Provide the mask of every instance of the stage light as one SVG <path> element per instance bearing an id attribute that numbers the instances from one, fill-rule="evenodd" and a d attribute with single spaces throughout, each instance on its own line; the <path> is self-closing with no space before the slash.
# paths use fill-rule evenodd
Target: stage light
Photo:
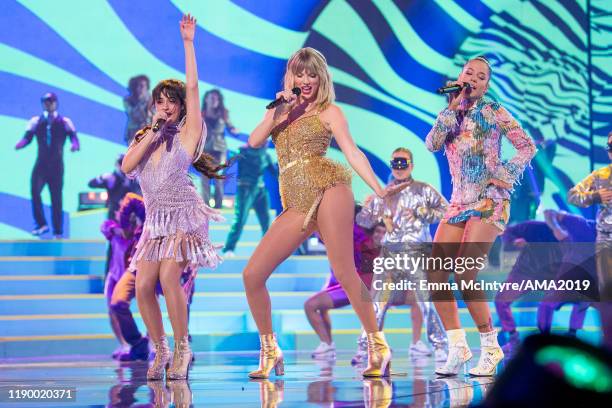
<path id="1" fill-rule="evenodd" d="M 603 349 L 570 337 L 540 334 L 527 337 L 515 355 L 509 362 L 480 407 L 554 407 L 580 402 L 580 406 L 591 407 L 607 406 L 612 399 L 612 355 L 609 350 Z"/>
<path id="2" fill-rule="evenodd" d="M 571 347 L 553 346 L 547 346 L 535 353 L 535 361 L 540 365 L 546 367 L 552 367 L 551 373 L 560 373 L 553 367 L 560 367 L 562 376 L 570 385 L 579 388 L 604 393 L 608 393 L 612 392 L 612 370 L 596 358 L 583 350 Z"/>
<path id="3" fill-rule="evenodd" d="M 83 192 L 79 193 L 79 203 L 77 211 L 89 210 L 90 209 L 105 208 L 107 203 L 108 195 L 106 191 L 91 191 L 89 192 Z"/>

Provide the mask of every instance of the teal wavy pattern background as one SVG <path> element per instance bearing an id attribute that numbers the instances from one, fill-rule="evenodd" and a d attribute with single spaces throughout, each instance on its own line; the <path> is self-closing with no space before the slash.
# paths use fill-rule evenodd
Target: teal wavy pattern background
<path id="1" fill-rule="evenodd" d="M 493 64 L 491 95 L 504 104 L 533 136 L 556 141 L 557 150 L 544 187 L 543 207 L 565 208 L 565 192 L 569 186 L 609 160 L 604 149 L 606 135 L 612 128 L 612 4 L 607 0 L 551 1 L 484 0 L 375 0 L 287 1 L 225 0 L 189 2 L 185 0 L 104 0 L 73 1 L 5 0 L 0 18 L 0 127 L 3 131 L 0 161 L 4 170 L 0 178 L 0 238 L 21 238 L 32 228 L 29 179 L 36 153 L 33 146 L 19 152 L 13 149 L 29 118 L 40 113 L 39 95 L 51 90 L 59 95 L 61 113 L 73 119 L 82 141 L 82 152 L 65 154 L 64 210 L 76 212 L 78 192 L 85 190 L 88 179 L 111 169 L 115 157 L 126 148 L 122 143 L 125 118 L 121 105 L 129 77 L 146 73 L 153 82 L 169 77 L 183 78 L 183 57 L 177 23 L 182 12 L 191 11 L 198 19 L 196 44 L 202 93 L 213 86 L 222 90 L 235 125 L 248 134 L 263 116 L 263 106 L 279 89 L 287 57 L 302 46 L 312 46 L 326 54 L 336 87 L 338 103 L 346 113 L 353 136 L 369 158 L 383 183 L 389 175 L 386 165 L 390 151 L 399 146 L 409 147 L 415 154 L 415 178 L 429 182 L 449 197 L 451 188 L 445 156 L 427 152 L 423 140 L 445 100 L 432 92 L 448 79 L 456 77 L 467 58 L 485 54 Z M 357 199 L 363 199 L 369 190 L 357 177 L 353 186 Z M 329 156 L 344 161 L 340 151 L 332 149 Z M 230 138 L 230 148 L 236 148 L 243 142 Z M 50 201 L 46 192 L 42 194 L 46 206 Z M 513 154 L 509 146 L 503 154 Z"/>

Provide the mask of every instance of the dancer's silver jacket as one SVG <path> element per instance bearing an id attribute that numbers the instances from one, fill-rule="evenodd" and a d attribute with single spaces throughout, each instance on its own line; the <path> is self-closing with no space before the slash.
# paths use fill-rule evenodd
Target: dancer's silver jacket
<path id="1" fill-rule="evenodd" d="M 429 229 L 430 224 L 438 222 L 443 216 L 448 204 L 447 200 L 433 187 L 426 183 L 412 180 L 408 186 L 399 192 L 383 200 L 377 196 L 366 205 L 359 213 L 356 220 L 359 225 L 370 229 L 373 225 L 386 219 L 391 222 L 392 230 L 385 234 L 382 244 L 391 243 L 408 243 L 431 242 L 432 238 Z M 408 211 L 415 216 L 412 220 L 407 216 Z"/>
<path id="2" fill-rule="evenodd" d="M 370 228 L 377 223 L 386 220 L 387 231 L 382 242 L 384 255 L 393 256 L 397 253 L 414 252 L 414 256 L 420 256 L 422 247 L 417 244 L 431 242 L 430 224 L 438 222 L 442 219 L 449 202 L 429 184 L 413 180 L 408 186 L 399 192 L 383 200 L 379 196 L 368 202 L 358 214 L 356 220 L 359 225 Z M 427 294 L 421 290 L 416 293 L 417 301 L 423 316 L 429 342 L 435 348 L 446 348 L 447 338 L 440 318 L 428 298 Z M 385 316 L 389 306 L 404 303 L 405 294 L 397 291 L 389 293 L 374 293 L 376 315 L 379 329 L 383 326 Z M 389 271 L 393 280 L 397 282 L 405 278 L 420 279 L 425 279 L 424 271 L 412 274 L 403 271 Z M 359 342 L 360 349 L 364 347 L 366 338 L 363 332 Z M 412 218 L 406 216 L 407 213 L 413 214 Z M 410 249 L 413 243 L 415 248 Z"/>

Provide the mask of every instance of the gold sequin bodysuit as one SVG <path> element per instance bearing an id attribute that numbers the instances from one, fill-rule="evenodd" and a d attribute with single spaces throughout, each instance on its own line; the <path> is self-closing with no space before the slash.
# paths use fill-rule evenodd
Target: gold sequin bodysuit
<path id="1" fill-rule="evenodd" d="M 286 120 L 275 126 L 272 130 L 272 138 L 278 155 L 280 192 L 283 209 L 293 208 L 306 215 L 302 230 L 306 229 L 311 221 L 316 221 L 316 213 L 325 190 L 339 184 L 351 185 L 351 173 L 347 168 L 325 157 L 331 141 L 331 134 L 322 123 L 317 112 L 311 115 L 303 116 L 288 124 Z"/>

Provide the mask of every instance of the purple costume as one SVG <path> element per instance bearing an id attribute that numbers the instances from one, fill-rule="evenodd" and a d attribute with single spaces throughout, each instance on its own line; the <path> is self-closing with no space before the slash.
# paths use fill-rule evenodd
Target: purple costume
<path id="1" fill-rule="evenodd" d="M 196 271 L 200 267 L 214 268 L 221 260 L 209 238 L 208 231 L 209 219 L 219 221 L 223 220 L 220 214 L 206 205 L 196 190 L 188 172 L 193 159 L 183 146 L 179 137 L 179 130 L 184 121 L 177 126 L 168 123 L 158 132 L 162 132 L 157 141 L 153 143 L 137 167 L 127 175 L 131 178 L 138 177 L 143 194 L 147 216 L 143 228 L 143 232 L 137 246 L 129 268 L 135 271 L 137 262 L 142 260 L 158 262 L 164 259 L 171 259 L 177 262 L 185 262 Z M 152 154 L 160 144 L 164 144 L 159 163 L 155 163 Z M 205 139 L 204 133 L 199 144 L 198 152 Z"/>
<path id="2" fill-rule="evenodd" d="M 375 258 L 380 254 L 380 249 L 373 242 L 371 237 L 367 235 L 363 228 L 354 223 L 353 237 L 354 243 L 354 259 L 356 268 L 359 276 L 366 287 L 370 288 L 373 275 L 373 263 Z M 330 274 L 326 283 L 323 289 L 329 295 L 333 302 L 334 308 L 339 308 L 350 304 L 348 296 L 336 278 L 332 270 L 330 270 Z"/>
<path id="3" fill-rule="evenodd" d="M 127 256 L 126 252 L 133 242 L 125 238 L 120 234 L 116 233 L 117 228 L 121 229 L 120 224 L 114 220 L 108 219 L 103 222 L 101 226 L 101 232 L 110 243 L 112 256 L 109 261 L 108 272 L 106 279 L 104 290 L 105 295 L 109 305 L 112 297 L 113 290 L 116 284 L 120 279 L 126 269 L 126 260 Z"/>
<path id="4" fill-rule="evenodd" d="M 508 223 L 510 191 L 489 183 L 489 179 L 497 179 L 514 186 L 524 169 L 536 152 L 534 143 L 508 111 L 498 103 L 482 96 L 468 111 L 444 109 L 439 115 L 432 129 L 426 137 L 426 147 L 433 152 L 444 148 L 449 164 L 453 186 L 452 196 L 443 221 L 451 224 L 463 222 L 474 216 L 503 230 Z M 506 136 L 518 152 L 510 161 L 502 161 L 500 154 L 502 136 Z"/>
<path id="5" fill-rule="evenodd" d="M 564 243 L 559 243 L 549 226 L 545 222 L 537 221 L 528 221 L 511 226 L 503 233 L 502 240 L 506 246 L 512 245 L 513 241 L 519 238 L 523 239 L 528 243 L 522 250 L 505 282 L 510 283 L 519 283 L 524 280 L 535 280 L 539 281 L 559 279 L 569 279 L 567 274 L 575 273 L 573 279 L 588 279 L 588 271 L 594 271 L 595 267 L 593 263 L 594 243 L 592 248 L 587 244 L 595 242 L 595 222 L 566 213 L 558 223 L 570 234 Z M 531 291 L 507 290 L 496 295 L 495 304 L 503 331 L 512 332 L 516 331 L 516 323 L 512 314 L 511 305 L 517 298 Z M 554 298 L 559 294 L 552 291 L 539 303 L 537 317 L 538 327 L 541 332 L 550 332 L 553 319 L 553 312 L 567 302 L 563 300 L 559 301 Z M 570 318 L 570 330 L 576 331 L 582 328 L 589 302 L 575 302 Z"/>

